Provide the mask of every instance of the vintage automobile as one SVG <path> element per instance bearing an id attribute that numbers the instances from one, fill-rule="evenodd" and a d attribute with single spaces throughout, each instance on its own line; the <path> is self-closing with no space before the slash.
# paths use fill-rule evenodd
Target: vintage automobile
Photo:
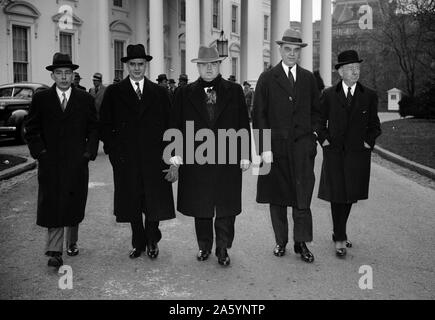
<path id="1" fill-rule="evenodd" d="M 23 122 L 29 111 L 29 107 L 34 93 L 40 90 L 44 90 L 50 88 L 46 85 L 37 83 L 22 82 L 20 83 L 16 83 L 0 85 L 0 136 L 6 135 L 15 137 L 16 140 L 20 143 L 24 143 L 24 129 Z"/>

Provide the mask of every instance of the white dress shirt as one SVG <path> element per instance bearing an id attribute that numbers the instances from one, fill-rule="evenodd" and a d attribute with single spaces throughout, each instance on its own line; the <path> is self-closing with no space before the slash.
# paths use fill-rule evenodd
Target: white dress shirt
<path id="1" fill-rule="evenodd" d="M 67 100 L 67 102 L 69 101 L 72 90 L 71 87 L 67 90 L 65 91 L 60 90 L 56 85 L 56 91 L 60 101 L 62 103 L 64 98 L 63 97 L 64 92 Z"/>
<path id="2" fill-rule="evenodd" d="M 346 98 L 347 96 L 349 86 L 346 85 L 344 81 L 342 81 L 342 85 Z M 351 89 L 351 93 L 353 97 L 355 92 L 356 86 L 356 82 L 354 85 L 350 87 Z"/>
<path id="3" fill-rule="evenodd" d="M 139 87 L 142 94 L 143 95 L 144 79 L 143 77 L 142 80 L 139 81 L 135 81 L 129 77 L 129 78 L 135 92 L 137 89 L 137 87 L 136 82 L 140 83 L 139 84 Z"/>
<path id="4" fill-rule="evenodd" d="M 296 81 L 296 74 L 297 66 L 296 64 L 291 68 L 291 72 L 293 76 L 294 80 L 295 83 Z M 288 76 L 289 65 L 288 67 L 283 61 L 281 64 L 283 68 L 286 75 Z"/>

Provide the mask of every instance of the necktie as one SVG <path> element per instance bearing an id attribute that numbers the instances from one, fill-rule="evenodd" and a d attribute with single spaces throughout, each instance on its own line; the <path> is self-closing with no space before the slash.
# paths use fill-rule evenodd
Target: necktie
<path id="1" fill-rule="evenodd" d="M 136 93 L 139 100 L 141 100 L 142 96 L 142 94 L 140 89 L 139 82 L 135 82 L 136 86 L 137 86 Z"/>
<path id="2" fill-rule="evenodd" d="M 292 90 L 293 90 L 295 82 L 294 79 L 293 75 L 290 68 L 289 67 L 288 76 Z"/>
<path id="3" fill-rule="evenodd" d="M 62 93 L 62 95 L 63 99 L 61 104 L 62 110 L 63 111 L 65 111 L 67 104 L 66 94 L 64 93 Z"/>
<path id="4" fill-rule="evenodd" d="M 95 90 L 95 94 L 99 93 L 98 92 L 98 89 L 100 88 L 96 87 Z"/>
<path id="5" fill-rule="evenodd" d="M 348 106 L 350 106 L 352 101 L 352 98 L 351 87 L 348 87 L 347 97 L 346 95 L 346 97 Z"/>

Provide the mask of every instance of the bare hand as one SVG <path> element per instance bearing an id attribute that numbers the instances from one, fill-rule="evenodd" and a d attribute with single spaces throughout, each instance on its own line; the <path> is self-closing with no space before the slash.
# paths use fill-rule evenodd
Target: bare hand
<path id="1" fill-rule="evenodd" d="M 244 161 L 242 160 L 240 164 L 240 167 L 243 172 L 249 169 L 250 167 L 251 162 L 248 160 Z"/>
<path id="2" fill-rule="evenodd" d="M 172 183 L 177 181 L 178 179 L 178 167 L 172 165 L 168 168 L 170 169 L 163 170 L 163 172 L 166 172 L 165 179 L 170 182 Z"/>

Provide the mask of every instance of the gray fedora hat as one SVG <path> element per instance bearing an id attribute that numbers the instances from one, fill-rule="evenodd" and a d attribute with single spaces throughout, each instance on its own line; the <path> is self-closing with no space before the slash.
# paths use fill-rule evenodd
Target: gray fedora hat
<path id="1" fill-rule="evenodd" d="M 302 40 L 301 34 L 299 31 L 292 29 L 286 29 L 283 35 L 281 40 L 277 40 L 276 42 L 278 45 L 287 44 L 297 45 L 301 47 L 302 48 L 307 46 L 307 43 L 303 43 Z"/>
<path id="2" fill-rule="evenodd" d="M 196 63 L 205 63 L 221 61 L 225 59 L 225 57 L 220 57 L 216 46 L 207 47 L 205 46 L 200 46 L 198 53 L 198 58 L 192 59 L 191 62 Z"/>

